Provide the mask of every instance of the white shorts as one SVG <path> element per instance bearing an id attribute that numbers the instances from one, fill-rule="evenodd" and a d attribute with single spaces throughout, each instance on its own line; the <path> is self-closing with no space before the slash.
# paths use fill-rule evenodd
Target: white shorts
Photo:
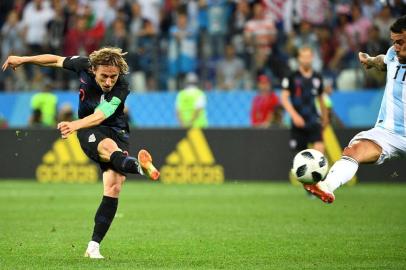
<path id="1" fill-rule="evenodd" d="M 374 142 L 382 148 L 382 152 L 379 158 L 374 164 L 381 164 L 387 159 L 398 158 L 406 156 L 406 137 L 393 133 L 383 128 L 379 127 L 375 127 L 371 129 L 366 131 L 363 131 L 359 133 L 353 137 L 349 144 L 350 145 L 358 140 L 365 139 L 369 140 Z"/>

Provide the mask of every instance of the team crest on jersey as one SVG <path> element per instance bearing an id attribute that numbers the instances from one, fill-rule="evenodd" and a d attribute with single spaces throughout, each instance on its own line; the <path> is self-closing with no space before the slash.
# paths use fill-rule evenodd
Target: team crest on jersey
<path id="1" fill-rule="evenodd" d="M 281 81 L 281 86 L 286 89 L 289 87 L 289 82 L 288 78 L 283 78 L 282 83 Z"/>
<path id="2" fill-rule="evenodd" d="M 321 82 L 319 78 L 313 78 L 312 81 L 313 87 L 317 89 L 318 88 L 320 87 Z"/>
<path id="3" fill-rule="evenodd" d="M 89 141 L 91 143 L 96 141 L 96 138 L 94 134 L 91 134 L 88 139 L 88 143 Z"/>

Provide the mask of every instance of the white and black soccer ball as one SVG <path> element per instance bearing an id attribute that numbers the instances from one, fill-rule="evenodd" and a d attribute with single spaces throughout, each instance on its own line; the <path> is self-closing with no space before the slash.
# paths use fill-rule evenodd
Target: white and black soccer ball
<path id="1" fill-rule="evenodd" d="M 305 184 L 314 184 L 320 181 L 324 180 L 325 177 L 328 171 L 328 162 L 325 156 L 320 152 L 316 150 L 312 149 L 307 149 L 300 152 L 294 157 L 292 171 L 293 175 L 297 178 L 297 180 Z"/>

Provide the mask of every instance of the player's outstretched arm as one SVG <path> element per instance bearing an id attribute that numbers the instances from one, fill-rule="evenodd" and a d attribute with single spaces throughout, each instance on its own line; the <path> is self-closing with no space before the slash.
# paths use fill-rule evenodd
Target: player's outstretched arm
<path id="1" fill-rule="evenodd" d="M 49 54 L 42 54 L 44 55 L 28 56 L 9 56 L 6 60 L 2 66 L 2 70 L 4 71 L 9 67 L 13 69 L 14 70 L 21 65 L 29 63 L 32 64 L 43 66 L 53 67 L 57 67 L 62 68 L 65 57 Z"/>
<path id="2" fill-rule="evenodd" d="M 361 63 L 366 69 L 375 68 L 380 71 L 386 71 L 386 65 L 384 62 L 384 57 L 386 56 L 382 55 L 383 54 L 373 57 L 369 56 L 367 53 L 359 52 L 359 59 Z"/>
<path id="3" fill-rule="evenodd" d="M 107 118 L 103 112 L 99 110 L 94 110 L 96 111 L 92 114 L 81 119 L 76 120 L 69 122 L 66 121 L 58 123 L 57 128 L 60 130 L 62 138 L 66 138 L 71 134 L 76 131 L 80 129 L 87 128 L 99 125 L 102 122 Z"/>

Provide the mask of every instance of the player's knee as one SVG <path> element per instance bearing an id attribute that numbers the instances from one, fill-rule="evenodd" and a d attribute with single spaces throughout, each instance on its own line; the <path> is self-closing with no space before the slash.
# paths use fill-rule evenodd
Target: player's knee
<path id="1" fill-rule="evenodd" d="M 112 192 L 118 195 L 119 194 L 120 194 L 122 186 L 121 184 L 115 184 L 114 186 L 113 184 L 112 191 Z"/>
<path id="2" fill-rule="evenodd" d="M 103 140 L 99 143 L 98 148 L 99 152 L 103 154 L 108 156 L 115 151 L 119 150 L 118 149 L 118 147 L 116 143 L 111 139 L 108 138 Z"/>
<path id="3" fill-rule="evenodd" d="M 346 156 L 354 158 L 356 157 L 356 155 L 357 149 L 356 151 L 357 146 L 355 145 L 350 145 L 352 146 L 345 147 L 342 154 L 344 156 Z"/>
<path id="4" fill-rule="evenodd" d="M 117 183 L 113 184 L 107 187 L 106 194 L 107 192 L 110 196 L 114 196 L 115 197 L 119 195 L 121 191 L 122 185 L 121 183 Z"/>

